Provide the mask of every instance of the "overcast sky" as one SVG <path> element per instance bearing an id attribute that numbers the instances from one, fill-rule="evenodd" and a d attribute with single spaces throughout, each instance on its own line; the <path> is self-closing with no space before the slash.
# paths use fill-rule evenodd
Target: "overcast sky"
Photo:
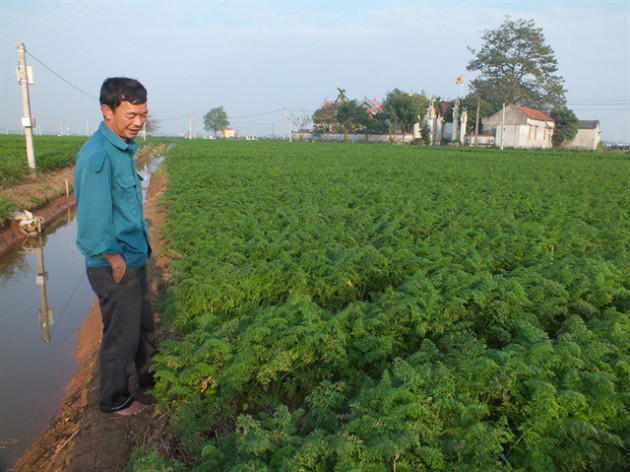
<path id="1" fill-rule="evenodd" d="M 201 116 L 213 107 L 223 105 L 240 134 L 282 134 L 282 111 L 264 114 L 287 107 L 290 116 L 317 109 L 325 98 L 334 99 L 337 87 L 345 87 L 350 98 L 376 97 L 381 100 L 389 90 L 421 91 L 447 98 L 457 97 L 456 77 L 464 72 L 465 88 L 473 76 L 465 70 L 472 55 L 466 47 L 480 48 L 482 30 L 498 28 L 505 16 L 535 20 L 558 58 L 559 72 L 566 81 L 569 105 L 580 119 L 600 119 L 603 139 L 630 142 L 630 5 L 629 1 L 601 2 L 558 1 L 500 2 L 280 2 L 197 2 L 0 1 L 0 128 L 18 131 L 21 113 L 21 91 L 16 81 L 17 43 L 23 41 L 29 53 L 86 93 L 97 98 L 102 80 L 112 75 L 138 78 L 148 88 L 150 112 L 162 121 L 162 133 L 177 134 L 187 131 L 189 114 L 196 113 L 202 135 Z M 74 133 L 84 133 L 88 120 L 92 131 L 101 120 L 98 102 L 69 86 L 27 55 L 27 62 L 34 68 L 35 84 L 31 89 L 33 114 L 44 133 L 59 131 L 61 121 Z"/>

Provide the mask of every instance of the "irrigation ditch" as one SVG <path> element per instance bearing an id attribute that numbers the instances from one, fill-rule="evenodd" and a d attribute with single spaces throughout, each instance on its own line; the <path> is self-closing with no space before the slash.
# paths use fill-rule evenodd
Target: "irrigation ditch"
<path id="1" fill-rule="evenodd" d="M 121 470 L 133 449 L 119 450 L 135 446 L 132 437 L 140 438 L 147 434 L 144 425 L 154 425 L 150 411 L 125 423 L 101 414 L 96 405 L 96 392 L 98 388 L 98 352 L 102 327 L 97 303 L 85 275 L 83 258 L 75 246 L 76 230 L 74 197 L 61 196 L 33 213 L 46 216 L 46 228 L 42 237 L 28 239 L 19 235 L 1 249 L 0 277 L 2 322 L 0 331 L 3 361 L 1 392 L 3 429 L 0 438 L 0 471 Z M 157 169 L 170 148 L 166 145 L 160 145 L 141 155 L 137 162 L 138 169 L 145 179 L 145 214 L 150 227 L 152 245 L 158 254 L 160 246 L 158 201 L 167 177 Z M 157 258 L 152 258 L 149 271 L 154 299 L 159 292 L 161 272 Z M 14 225 L 2 231 L 16 233 Z"/>

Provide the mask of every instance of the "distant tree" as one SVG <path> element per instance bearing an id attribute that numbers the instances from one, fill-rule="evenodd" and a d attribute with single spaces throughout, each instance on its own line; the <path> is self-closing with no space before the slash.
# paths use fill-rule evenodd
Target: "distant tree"
<path id="1" fill-rule="evenodd" d="M 312 117 L 308 113 L 304 112 L 300 115 L 295 115 L 291 113 L 290 118 L 291 123 L 299 130 L 304 130 L 308 128 L 313 122 Z"/>
<path id="2" fill-rule="evenodd" d="M 578 119 L 572 110 L 565 108 L 554 108 L 549 115 L 555 120 L 555 128 L 552 137 L 552 143 L 555 148 L 559 148 L 574 139 L 578 131 Z"/>
<path id="3" fill-rule="evenodd" d="M 314 112 L 312 118 L 314 125 L 314 132 L 320 134 L 335 131 L 337 124 L 337 111 L 340 105 L 336 103 L 326 102 Z"/>
<path id="4" fill-rule="evenodd" d="M 337 89 L 338 93 L 335 103 L 346 103 L 348 100 L 346 94 L 346 90 L 342 88 L 338 87 Z"/>
<path id="5" fill-rule="evenodd" d="M 424 123 L 421 128 L 421 139 L 424 145 L 428 145 L 431 144 L 431 132 L 430 128 L 428 124 Z"/>
<path id="6" fill-rule="evenodd" d="M 359 101 L 355 100 L 349 100 L 345 94 L 345 89 L 338 88 L 338 95 L 335 102 L 326 102 L 312 115 L 313 127 L 313 131 L 316 135 L 330 132 L 375 134 L 386 133 L 388 128 L 388 121 L 385 113 L 381 112 L 374 114 L 369 113 L 365 107 L 361 105 Z"/>
<path id="7" fill-rule="evenodd" d="M 494 112 L 498 111 L 503 103 L 513 103 L 540 109 L 547 112 L 554 107 L 561 107 L 566 104 L 564 79 L 557 74 L 558 68 L 554 52 L 551 47 L 547 45 L 541 28 L 536 28 L 533 20 L 512 20 L 510 16 L 506 16 L 504 21 L 496 30 L 485 30 L 482 35 L 483 44 L 480 50 L 468 48 L 474 57 L 467 66 L 468 71 L 479 71 L 481 76 L 471 82 L 472 91 L 491 104 Z"/>
<path id="8" fill-rule="evenodd" d="M 160 121 L 156 118 L 155 119 L 155 115 L 150 112 L 149 111 L 145 124 L 145 128 L 146 132 L 148 135 L 152 135 L 158 131 L 161 127 L 161 125 Z"/>
<path id="9" fill-rule="evenodd" d="M 364 132 L 367 134 L 387 134 L 389 127 L 387 117 L 384 112 L 380 112 L 373 116 L 368 114 L 368 118 Z"/>
<path id="10" fill-rule="evenodd" d="M 224 129 L 230 125 L 227 114 L 224 110 L 222 106 L 211 109 L 204 117 L 204 129 L 208 131 L 212 130 L 215 134 L 219 131 Z"/>
<path id="11" fill-rule="evenodd" d="M 359 131 L 364 131 L 368 126 L 370 120 L 372 119 L 364 107 L 360 106 L 356 100 L 352 100 L 341 103 L 337 110 L 336 116 L 340 131 L 344 133 Z"/>
<path id="12" fill-rule="evenodd" d="M 396 88 L 388 93 L 383 103 L 383 109 L 389 121 L 391 131 L 407 133 L 412 130 L 414 123 L 419 122 L 426 112 L 428 104 L 428 98 L 422 94 L 407 93 Z"/>

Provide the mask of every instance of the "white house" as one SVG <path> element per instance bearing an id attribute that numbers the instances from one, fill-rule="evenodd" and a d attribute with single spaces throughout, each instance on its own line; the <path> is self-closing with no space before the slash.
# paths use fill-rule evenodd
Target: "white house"
<path id="1" fill-rule="evenodd" d="M 578 132 L 574 139 L 566 145 L 569 149 L 589 150 L 596 150 L 600 140 L 601 133 L 599 120 L 580 120 L 578 123 Z"/>
<path id="2" fill-rule="evenodd" d="M 485 135 L 495 135 L 495 146 L 501 146 L 502 140 L 505 147 L 522 148 L 552 148 L 552 137 L 555 126 L 555 122 L 552 118 L 540 111 L 531 108 L 510 104 L 505 107 L 505 117 L 502 125 L 502 109 L 489 117 L 482 120 Z"/>

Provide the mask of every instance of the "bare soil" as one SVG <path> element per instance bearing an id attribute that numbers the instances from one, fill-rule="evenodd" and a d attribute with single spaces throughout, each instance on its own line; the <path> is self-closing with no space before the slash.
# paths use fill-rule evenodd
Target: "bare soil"
<path id="1" fill-rule="evenodd" d="M 164 433 L 166 416 L 157 410 L 150 392 L 138 391 L 137 387 L 131 390 L 141 402 L 151 405 L 137 417 L 123 417 L 102 413 L 98 407 L 98 391 L 99 379 L 98 356 L 102 330 L 99 306 L 95 300 L 89 314 L 80 327 L 76 352 L 78 370 L 66 386 L 66 397 L 61 407 L 43 434 L 23 455 L 12 470 L 17 471 L 58 472 L 119 471 L 123 470 L 133 452 L 144 444 L 155 443 Z M 160 201 L 165 189 L 168 173 L 152 176 L 145 206 L 145 217 L 150 227 L 150 240 L 154 252 L 147 266 L 156 322 L 159 326 L 159 302 L 170 277 L 167 270 L 170 255 L 164 249 L 162 230 L 166 215 L 166 206 Z M 132 377 L 132 385 L 137 385 Z"/>

